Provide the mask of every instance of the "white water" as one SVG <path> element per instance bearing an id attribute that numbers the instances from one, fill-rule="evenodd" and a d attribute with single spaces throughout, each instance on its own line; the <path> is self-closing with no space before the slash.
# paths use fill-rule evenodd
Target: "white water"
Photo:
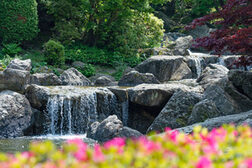
<path id="1" fill-rule="evenodd" d="M 105 88 L 87 88 L 75 87 L 55 87 L 52 89 L 53 93 L 49 98 L 47 104 L 47 111 L 49 115 L 50 119 L 50 125 L 48 129 L 47 133 L 54 135 L 64 135 L 81 134 L 85 133 L 90 125 L 91 124 L 96 121 L 100 121 L 106 118 L 110 115 L 117 114 L 115 115 L 121 116 L 118 104 L 117 98 L 112 92 Z M 127 114 L 128 112 L 127 108 L 122 105 L 122 109 L 127 110 L 123 112 L 122 117 L 125 123 L 127 123 Z"/>

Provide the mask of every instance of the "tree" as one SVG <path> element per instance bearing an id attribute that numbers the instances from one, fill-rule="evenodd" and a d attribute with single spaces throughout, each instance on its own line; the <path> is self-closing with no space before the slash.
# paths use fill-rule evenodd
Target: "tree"
<path id="1" fill-rule="evenodd" d="M 226 4 L 218 11 L 205 16 L 194 20 L 186 29 L 194 28 L 197 26 L 203 25 L 209 22 L 213 23 L 218 29 L 215 31 L 210 33 L 210 35 L 206 37 L 196 39 L 195 47 L 202 47 L 210 51 L 214 51 L 218 54 L 221 54 L 226 51 L 230 51 L 236 54 L 243 54 L 244 56 L 238 60 L 235 64 L 239 66 L 240 65 L 245 66 L 252 63 L 252 56 L 251 58 L 252 50 L 252 0 L 227 0 Z"/>
<path id="2" fill-rule="evenodd" d="M 105 47 L 111 50 L 118 50 L 121 52 L 127 50 L 134 50 L 138 48 L 150 47 L 160 39 L 161 40 L 163 31 L 162 28 L 162 22 L 150 14 L 153 10 L 150 4 L 160 4 L 165 2 L 168 0 L 91 0 L 47 0 L 47 4 L 49 11 L 55 18 L 55 25 L 54 29 L 56 32 L 60 40 L 68 43 L 77 39 L 81 39 L 83 43 L 92 46 Z"/>
<path id="3" fill-rule="evenodd" d="M 17 43 L 21 42 L 25 40 L 30 40 L 36 36 L 39 30 L 38 29 L 38 24 L 37 5 L 36 0 L 1 0 L 0 7 L 0 36 L 3 40 L 4 43 L 12 42 L 17 42 Z"/>

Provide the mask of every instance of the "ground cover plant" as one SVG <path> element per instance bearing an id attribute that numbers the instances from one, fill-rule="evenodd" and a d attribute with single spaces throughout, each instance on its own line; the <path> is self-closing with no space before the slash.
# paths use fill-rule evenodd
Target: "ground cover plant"
<path id="1" fill-rule="evenodd" d="M 103 168 L 114 167 L 118 168 L 129 167 L 144 168 L 149 167 L 170 168 L 212 168 L 216 167 L 221 168 L 230 168 L 234 167 L 243 168 L 252 168 L 252 129 L 248 126 L 242 126 L 236 127 L 232 125 L 224 125 L 224 126 L 208 132 L 206 128 L 201 128 L 200 126 L 196 126 L 193 133 L 187 135 L 174 130 L 166 129 L 165 133 L 160 135 L 153 135 L 149 137 L 139 137 L 141 138 L 126 141 L 124 138 L 116 138 L 101 145 L 97 144 L 92 148 L 78 139 L 70 140 L 59 149 L 57 149 L 53 143 L 49 141 L 41 143 L 33 143 L 28 152 L 18 153 L 14 155 L 0 153 L 0 168 L 27 168 L 31 167 L 42 168 L 57 168 L 98 167 Z"/>

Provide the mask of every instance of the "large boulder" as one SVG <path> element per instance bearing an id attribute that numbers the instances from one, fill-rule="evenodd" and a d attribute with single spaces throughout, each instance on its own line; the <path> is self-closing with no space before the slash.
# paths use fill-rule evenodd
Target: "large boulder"
<path id="1" fill-rule="evenodd" d="M 186 56 L 184 55 L 189 55 L 188 50 L 191 46 L 193 41 L 193 37 L 191 36 L 187 36 L 185 37 L 180 37 L 175 41 L 175 45 L 173 51 L 173 55 L 181 55 Z"/>
<path id="2" fill-rule="evenodd" d="M 185 91 L 181 90 L 177 92 L 171 97 L 171 98 L 160 113 L 153 122 L 149 128 L 147 132 L 153 131 L 161 131 L 165 129 L 166 127 L 175 128 L 186 126 L 188 123 L 188 119 L 192 112 L 193 106 L 201 100 L 202 96 L 201 94 L 189 91 Z"/>
<path id="3" fill-rule="evenodd" d="M 94 83 L 95 86 L 112 86 L 117 84 L 108 77 L 106 76 L 101 76 L 97 78 Z"/>
<path id="4" fill-rule="evenodd" d="M 212 129 L 220 127 L 224 124 L 233 124 L 237 125 L 248 124 L 251 126 L 252 126 L 252 121 L 251 123 L 252 117 L 252 110 L 249 111 L 237 114 L 230 115 L 217 117 L 215 118 L 209 119 L 203 122 L 194 124 L 192 125 L 176 129 L 181 132 L 190 133 L 192 132 L 194 127 L 200 125 L 203 127 L 208 128 L 208 130 L 212 130 Z"/>
<path id="5" fill-rule="evenodd" d="M 110 116 L 101 122 L 100 124 L 96 123 L 92 124 L 92 132 L 88 133 L 89 136 L 100 142 L 105 142 L 112 139 L 116 137 L 126 137 L 124 138 L 139 137 L 143 135 L 139 132 L 128 127 L 123 127 L 123 126 L 122 122 L 118 119 L 116 115 L 111 115 L 113 116 Z"/>
<path id="6" fill-rule="evenodd" d="M 8 138 L 13 137 L 23 136 L 24 134 L 23 133 L 24 131 L 30 124 L 32 113 L 29 101 L 22 95 L 18 93 L 11 91 L 8 90 L 0 92 L 0 137 Z"/>
<path id="7" fill-rule="evenodd" d="M 201 91 L 200 88 L 195 87 L 190 87 L 183 84 L 177 83 L 173 83 L 169 84 L 142 84 L 135 87 L 131 88 L 128 89 L 129 101 L 132 103 L 137 104 L 143 106 L 151 107 L 160 106 L 167 103 L 170 98 L 174 93 L 180 89 L 187 90 L 191 90 L 199 92 Z"/>
<path id="8" fill-rule="evenodd" d="M 27 98 L 31 104 L 32 107 L 36 109 L 44 110 L 47 103 L 48 99 L 50 95 L 50 89 L 46 87 L 40 86 L 33 84 L 31 85 L 29 85 L 26 89 L 25 94 Z"/>
<path id="9" fill-rule="evenodd" d="M 30 72 L 28 71 L 16 69 L 14 69 L 8 68 L 4 70 L 4 71 L 0 73 L 0 91 L 3 90 L 10 90 L 19 92 L 23 93 L 27 84 L 29 84 L 30 80 Z"/>
<path id="10" fill-rule="evenodd" d="M 207 88 L 207 86 L 208 86 L 226 77 L 227 77 L 228 72 L 229 70 L 225 67 L 221 65 L 215 64 L 209 64 L 203 71 L 199 78 L 197 80 L 198 83 L 204 87 L 202 88 Z"/>
<path id="11" fill-rule="evenodd" d="M 239 92 L 227 78 L 223 78 L 208 86 L 205 91 L 204 94 L 204 99 L 207 99 L 212 101 L 220 112 L 219 116 L 223 115 L 227 115 L 239 113 L 245 111 L 252 109 L 252 100 L 251 100 L 245 95 Z"/>
<path id="12" fill-rule="evenodd" d="M 238 90 L 242 93 L 247 96 L 251 99 L 252 99 L 252 72 L 247 71 L 235 70 L 230 70 L 228 74 L 228 78 L 237 89 Z"/>
<path id="13" fill-rule="evenodd" d="M 189 116 L 188 124 L 193 124 L 198 122 L 202 122 L 206 120 L 207 119 L 217 117 L 221 115 L 221 113 L 217 108 L 215 104 L 212 100 L 205 99 L 199 102 L 193 107 L 192 112 L 190 118 Z"/>
<path id="14" fill-rule="evenodd" d="M 7 67 L 8 68 L 21 70 L 26 71 L 30 71 L 32 67 L 31 60 L 29 59 L 25 60 L 15 59 L 14 60 L 13 59 Z"/>
<path id="15" fill-rule="evenodd" d="M 128 73 L 123 76 L 122 77 L 119 81 L 118 85 L 121 86 L 134 86 L 145 83 L 150 84 L 158 84 L 160 83 L 153 74 L 149 73 L 140 73 L 136 71 L 132 71 Z"/>
<path id="16" fill-rule="evenodd" d="M 34 84 L 44 86 L 50 86 L 61 85 L 61 80 L 53 73 L 34 73 L 36 74 L 32 74 L 30 78 L 30 84 Z"/>
<path id="17" fill-rule="evenodd" d="M 81 73 L 76 69 L 75 68 L 72 68 L 68 69 L 61 74 L 60 78 L 62 82 L 62 85 L 72 85 L 83 86 L 87 86 L 91 85 L 91 83 L 89 79 L 88 79 Z"/>
<path id="18" fill-rule="evenodd" d="M 192 77 L 192 73 L 190 69 L 184 61 L 182 56 L 154 56 L 146 60 L 140 64 L 135 68 L 138 72 L 143 73 L 151 73 L 161 82 L 163 82 L 173 80 L 179 80 L 183 79 L 190 78 Z"/>

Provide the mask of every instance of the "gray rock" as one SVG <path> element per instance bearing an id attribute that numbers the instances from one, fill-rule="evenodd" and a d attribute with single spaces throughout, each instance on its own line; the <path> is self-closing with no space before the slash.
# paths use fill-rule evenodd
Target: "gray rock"
<path id="1" fill-rule="evenodd" d="M 29 71 L 25 71 L 16 69 L 7 68 L 7 69 L 0 73 L 0 91 L 3 90 L 10 90 L 19 92 L 23 93 L 27 84 L 29 84 L 30 80 L 30 73 Z"/>
<path id="2" fill-rule="evenodd" d="M 160 83 L 153 74 L 149 73 L 140 73 L 136 71 L 132 71 L 128 73 L 123 76 L 119 81 L 118 85 L 121 86 L 134 86 L 145 83 L 150 84 L 158 84 Z"/>
<path id="3" fill-rule="evenodd" d="M 91 84 L 90 80 L 85 77 L 84 75 L 74 68 L 71 68 L 65 71 L 61 74 L 60 78 L 62 82 L 62 85 L 72 85 L 83 86 L 87 86 L 91 85 Z"/>
<path id="4" fill-rule="evenodd" d="M 199 78 L 198 77 L 197 82 L 201 85 L 202 85 L 203 88 L 207 88 L 210 85 L 218 81 L 219 80 L 224 78 L 227 77 L 228 72 L 229 70 L 225 67 L 221 65 L 215 64 L 209 64 L 203 71 Z"/>
<path id="5" fill-rule="evenodd" d="M 100 142 L 105 142 L 112 139 L 116 137 L 123 137 L 127 138 L 136 137 L 142 136 L 142 134 L 137 131 L 127 127 L 123 127 L 123 126 L 122 122 L 118 119 L 116 115 L 111 115 L 113 116 L 110 116 L 104 120 L 97 126 L 98 123 L 95 123 L 95 125 L 93 125 L 94 131 L 95 129 L 94 139 L 99 141 Z"/>
<path id="6" fill-rule="evenodd" d="M 33 108 L 41 110 L 44 110 L 47 103 L 48 99 L 50 95 L 50 89 L 46 87 L 36 85 L 32 84 L 33 85 L 29 85 L 26 89 L 25 94 L 30 103 Z"/>
<path id="7" fill-rule="evenodd" d="M 198 93 L 196 93 L 189 91 L 185 91 L 181 90 L 177 92 L 176 92 L 171 98 L 160 113 L 153 122 L 149 128 L 147 132 L 153 131 L 153 130 L 157 131 L 161 131 L 163 130 L 167 127 L 174 128 L 182 127 L 187 125 L 189 116 L 191 115 L 192 111 L 194 105 L 199 102 L 202 97 L 202 95 Z"/>
<path id="8" fill-rule="evenodd" d="M 220 111 L 217 108 L 214 102 L 210 100 L 206 99 L 199 102 L 193 107 L 192 112 L 190 118 L 189 116 L 188 124 L 193 124 L 198 122 L 202 122 L 206 120 L 207 119 L 217 117 L 221 115 Z"/>
<path id="9" fill-rule="evenodd" d="M 96 121 L 97 122 L 93 122 L 89 127 L 87 131 L 87 137 L 93 139 L 95 139 L 95 134 L 99 125 L 100 125 L 100 123 Z"/>
<path id="10" fill-rule="evenodd" d="M 206 25 L 201 25 L 203 26 L 198 26 L 194 29 L 190 30 L 187 34 L 191 35 L 194 39 L 199 38 L 200 38 L 210 35 L 208 34 L 214 30 L 210 28 Z"/>
<path id="11" fill-rule="evenodd" d="M 173 54 L 176 55 L 181 55 L 186 56 L 184 55 L 189 55 L 188 51 L 186 50 L 190 48 L 192 44 L 193 38 L 192 36 L 187 36 L 185 37 L 179 37 L 175 42 L 175 46 L 173 50 Z"/>
<path id="12" fill-rule="evenodd" d="M 23 136 L 23 131 L 29 126 L 32 114 L 32 113 L 29 101 L 22 95 L 18 93 L 11 91 L 8 90 L 0 92 L 0 137 L 10 138 L 13 137 Z"/>
<path id="13" fill-rule="evenodd" d="M 84 63 L 80 61 L 74 61 L 72 64 L 73 67 L 76 68 L 81 68 L 85 66 L 85 63 Z"/>
<path id="14" fill-rule="evenodd" d="M 245 111 L 252 109 L 252 101 L 247 97 L 239 92 L 232 84 L 227 78 L 223 78 L 207 87 L 204 93 L 204 98 L 213 101 L 218 110 L 221 112 L 221 115 L 227 115 L 239 113 Z"/>
<path id="15" fill-rule="evenodd" d="M 105 76 L 100 76 L 102 77 L 97 78 L 95 81 L 94 85 L 97 86 L 112 86 L 116 84 L 109 78 Z"/>
<path id="16" fill-rule="evenodd" d="M 209 129 L 210 130 L 217 128 L 223 125 L 224 124 L 233 124 L 240 125 L 244 124 L 248 124 L 252 123 L 250 122 L 252 118 L 252 110 L 250 110 L 250 111 L 237 114 L 230 115 L 218 117 L 206 120 L 206 121 L 199 123 L 198 123 L 188 126 L 176 129 L 181 132 L 190 133 L 192 132 L 194 127 L 198 125 L 202 125 L 201 126 Z"/>
<path id="17" fill-rule="evenodd" d="M 247 71 L 235 70 L 230 70 L 228 74 L 228 78 L 237 89 L 242 93 L 247 96 L 251 99 L 252 99 L 252 72 Z"/>
<path id="18" fill-rule="evenodd" d="M 154 56 L 146 60 L 137 66 L 135 69 L 141 73 L 151 73 L 161 82 L 163 82 L 173 80 L 179 80 L 183 79 L 190 78 L 192 77 L 192 73 L 190 69 L 184 61 L 182 56 Z"/>
<path id="19" fill-rule="evenodd" d="M 30 84 L 34 84 L 44 86 L 50 86 L 61 85 L 61 81 L 55 74 L 51 73 L 35 73 L 37 74 L 32 74 L 30 78 Z"/>
<path id="20" fill-rule="evenodd" d="M 7 67 L 8 68 L 21 70 L 26 71 L 30 71 L 32 67 L 31 62 L 31 60 L 30 59 L 24 60 L 14 59 L 14 61 L 13 59 Z"/>
<path id="21" fill-rule="evenodd" d="M 152 107 L 159 106 L 163 104 L 166 104 L 170 98 L 174 93 L 180 89 L 187 90 L 191 90 L 195 89 L 195 91 L 201 91 L 196 88 L 189 87 L 185 85 L 179 83 L 176 83 L 172 84 L 142 84 L 135 87 L 131 88 L 128 89 L 128 93 L 130 102 L 143 106 Z"/>

